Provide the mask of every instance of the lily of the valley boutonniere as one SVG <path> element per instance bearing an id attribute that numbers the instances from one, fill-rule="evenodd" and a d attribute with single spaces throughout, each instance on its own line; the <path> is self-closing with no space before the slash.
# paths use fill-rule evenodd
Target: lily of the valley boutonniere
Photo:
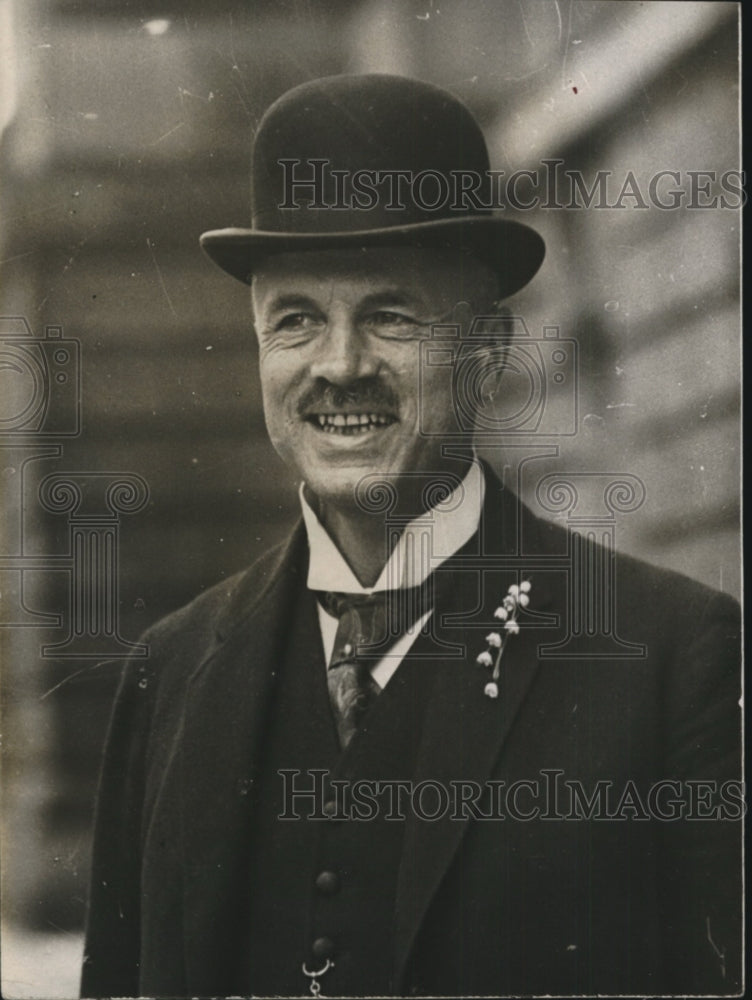
<path id="1" fill-rule="evenodd" d="M 493 632 L 486 636 L 487 650 L 480 653 L 476 659 L 481 666 L 492 669 L 492 679 L 485 685 L 484 694 L 490 698 L 497 698 L 499 693 L 498 685 L 501 658 L 510 636 L 519 633 L 520 627 L 517 621 L 518 610 L 527 606 L 530 600 L 531 583 L 528 579 L 518 584 L 511 584 L 502 603 L 494 612 L 494 617 L 503 623 L 503 633 Z"/>

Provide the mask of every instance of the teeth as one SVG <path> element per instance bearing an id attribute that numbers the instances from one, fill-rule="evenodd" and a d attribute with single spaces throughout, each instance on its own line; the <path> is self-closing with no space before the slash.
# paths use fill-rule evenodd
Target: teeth
<path id="1" fill-rule="evenodd" d="M 340 433 L 357 434 L 366 433 L 377 426 L 384 426 L 391 423 L 392 419 L 386 415 L 371 413 L 369 414 L 316 414 L 313 418 L 322 430 L 329 433 Z M 347 429 L 342 432 L 342 428 Z"/>

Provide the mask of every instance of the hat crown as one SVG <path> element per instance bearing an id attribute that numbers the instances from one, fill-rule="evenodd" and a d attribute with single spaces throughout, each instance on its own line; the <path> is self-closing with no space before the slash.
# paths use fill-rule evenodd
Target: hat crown
<path id="1" fill-rule="evenodd" d="M 499 298 L 508 296 L 526 284 L 538 269 L 546 251 L 542 238 L 526 224 L 493 214 L 492 182 L 487 149 L 480 127 L 466 106 L 450 93 L 425 82 L 398 76 L 376 74 L 327 77 L 307 82 L 282 95 L 264 114 L 255 139 L 252 172 L 252 227 L 214 230 L 201 234 L 201 246 L 221 268 L 247 284 L 262 262 L 273 254 L 399 246 L 411 246 L 454 254 L 459 267 L 467 254 L 488 264 L 497 276 Z"/>
<path id="2" fill-rule="evenodd" d="M 484 137 L 474 117 L 462 102 L 442 89 L 421 81 L 390 75 L 333 76 L 307 82 L 282 95 L 263 115 L 254 144 L 252 179 L 253 228 L 273 232 L 352 231 L 425 222 L 460 215 L 489 214 L 483 209 L 452 210 L 452 199 L 441 194 L 460 172 L 478 178 L 480 203 L 488 205 L 489 161 Z"/>

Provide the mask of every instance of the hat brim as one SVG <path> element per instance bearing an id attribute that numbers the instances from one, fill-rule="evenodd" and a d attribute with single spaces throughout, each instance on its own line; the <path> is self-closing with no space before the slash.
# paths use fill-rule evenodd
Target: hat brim
<path id="1" fill-rule="evenodd" d="M 545 254 L 545 243 L 538 233 L 526 225 L 512 220 L 489 216 L 471 218 L 445 219 L 407 225 L 356 231 L 309 233 L 288 233 L 239 228 L 229 228 L 205 232 L 200 238 L 200 245 L 215 264 L 237 279 L 249 285 L 259 264 L 272 255 L 329 249 L 401 246 L 448 249 L 471 253 L 489 265 L 499 277 L 499 298 L 509 297 L 527 284 L 539 269 Z"/>

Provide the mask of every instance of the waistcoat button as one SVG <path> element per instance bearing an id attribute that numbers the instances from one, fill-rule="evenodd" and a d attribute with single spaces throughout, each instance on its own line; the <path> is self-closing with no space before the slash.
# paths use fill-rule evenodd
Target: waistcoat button
<path id="1" fill-rule="evenodd" d="M 316 888 L 321 892 L 328 895 L 336 893 L 340 887 L 340 879 L 336 872 L 330 871 L 322 871 L 317 877 L 315 881 Z"/>
<path id="2" fill-rule="evenodd" d="M 340 813 L 340 809 L 336 800 L 330 799 L 325 802 L 323 806 L 323 811 L 326 817 L 335 820 L 340 821 L 345 818 L 344 811 Z"/>
<path id="3" fill-rule="evenodd" d="M 312 946 L 312 953 L 314 957 L 322 959 L 327 959 L 332 957 L 335 949 L 333 941 L 326 937 L 320 937 L 315 939 Z"/>

